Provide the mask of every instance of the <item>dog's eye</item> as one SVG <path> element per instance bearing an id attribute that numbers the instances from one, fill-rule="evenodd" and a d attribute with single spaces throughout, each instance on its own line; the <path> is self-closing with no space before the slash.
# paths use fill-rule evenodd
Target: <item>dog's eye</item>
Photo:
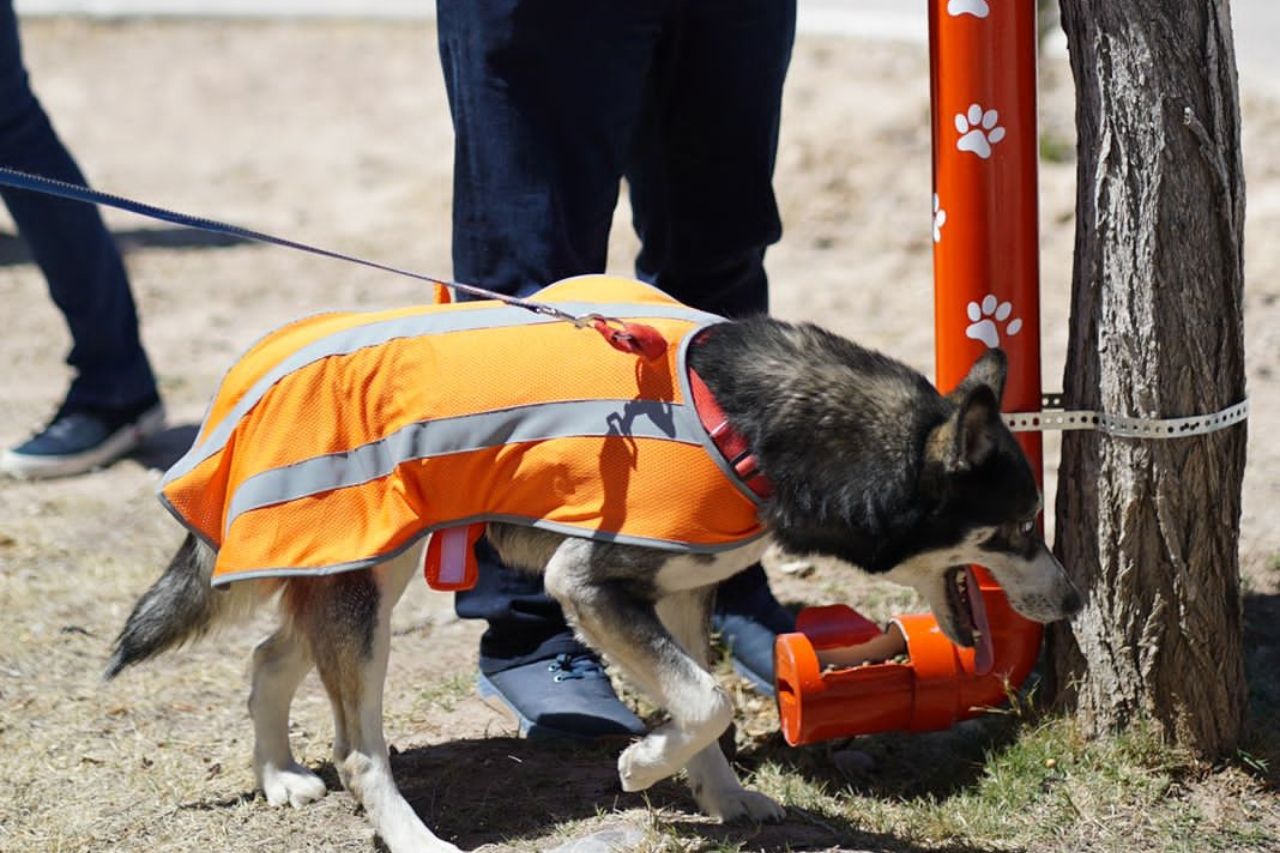
<path id="1" fill-rule="evenodd" d="M 1035 519 L 1024 523 L 1019 526 L 1020 533 L 1027 535 L 1032 534 L 1036 528 L 1036 524 Z"/>

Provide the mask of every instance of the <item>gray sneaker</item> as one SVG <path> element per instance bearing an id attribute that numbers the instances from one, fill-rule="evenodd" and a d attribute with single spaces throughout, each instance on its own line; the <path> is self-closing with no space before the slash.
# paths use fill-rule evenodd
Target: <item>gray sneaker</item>
<path id="1" fill-rule="evenodd" d="M 118 408 L 90 407 L 64 404 L 46 426 L 26 442 L 0 455 L 0 474 L 27 479 L 40 479 L 81 474 L 106 465 L 131 451 L 145 439 L 163 429 L 166 420 L 163 405 L 157 396 L 153 395 L 137 404 Z"/>
<path id="2" fill-rule="evenodd" d="M 618 699 L 598 658 L 588 651 L 577 653 L 563 653 L 550 660 L 537 661 L 489 674 L 479 673 L 477 681 L 480 696 L 488 702 L 515 716 L 522 734 L 530 739 L 584 741 L 641 736 L 647 732 L 643 722 Z"/>

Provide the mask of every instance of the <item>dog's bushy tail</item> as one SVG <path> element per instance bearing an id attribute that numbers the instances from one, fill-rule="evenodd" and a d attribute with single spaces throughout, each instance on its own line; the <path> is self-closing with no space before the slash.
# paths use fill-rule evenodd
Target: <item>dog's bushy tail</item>
<path id="1" fill-rule="evenodd" d="M 110 680 L 124 669 L 205 634 L 218 624 L 246 614 L 263 598 L 258 582 L 248 581 L 232 584 L 229 590 L 214 590 L 210 583 L 216 551 L 189 534 L 159 579 L 138 600 L 114 644 L 113 653 L 103 677 Z"/>

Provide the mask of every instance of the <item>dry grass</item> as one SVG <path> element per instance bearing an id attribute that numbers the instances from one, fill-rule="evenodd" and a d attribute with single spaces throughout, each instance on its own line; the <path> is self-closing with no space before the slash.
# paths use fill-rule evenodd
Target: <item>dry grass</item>
<path id="1" fill-rule="evenodd" d="M 739 761 L 754 783 L 788 804 L 789 820 L 777 827 L 722 827 L 696 815 L 683 785 L 667 781 L 641 797 L 617 790 L 613 749 L 556 750 L 513 739 L 511 726 L 470 691 L 478 626 L 453 619 L 449 599 L 415 588 L 398 613 L 386 714 L 397 778 L 426 820 L 466 848 L 533 850 L 619 826 L 641 850 L 981 850 L 1280 849 L 1276 767 L 1280 767 L 1280 530 L 1272 510 L 1280 493 L 1280 450 L 1265 438 L 1280 412 L 1280 254 L 1268 236 L 1280 222 L 1280 106 L 1253 97 L 1245 104 L 1251 208 L 1247 305 L 1250 387 L 1254 408 L 1243 537 L 1252 690 L 1260 722 L 1239 760 L 1221 768 L 1197 768 L 1138 731 L 1104 743 L 1083 742 L 1067 720 L 998 716 L 930 737 L 885 736 L 791 751 L 780 743 L 771 706 L 740 689 Z M 249 625 L 103 684 L 98 677 L 111 639 L 136 595 L 150 582 L 180 535 L 152 498 L 156 474 L 143 463 L 127 462 L 87 478 L 0 488 L 0 850 L 224 850 L 370 850 L 371 832 L 327 765 L 331 726 L 319 686 L 305 682 L 296 705 L 294 736 L 299 758 L 326 774 L 332 795 L 302 811 L 271 809 L 252 791 L 244 660 L 262 625 Z M 27 52 L 43 98 L 95 181 L 113 190 L 442 273 L 447 272 L 449 135 L 431 31 L 419 25 L 41 22 L 28 28 Z M 819 321 L 926 369 L 930 367 L 928 190 L 927 81 L 922 50 L 807 38 L 796 49 L 777 181 L 788 233 L 770 258 L 779 315 Z M 276 250 L 213 243 L 111 216 L 124 234 L 150 347 L 177 429 L 141 460 L 159 465 L 182 445 L 225 365 L 263 331 L 299 314 L 337 305 L 382 306 L 415 300 L 418 285 Z M 11 240 L 0 239 L 0 301 L 23 309 L 0 338 L 4 388 L 0 435 L 14 438 L 45 416 L 63 387 L 65 335 L 37 274 Z M 1061 372 L 1071 237 L 1072 164 L 1044 164 L 1046 386 Z M 806 579 L 775 571 L 776 586 L 789 601 L 855 601 L 876 617 L 914 606 L 903 594 L 822 565 Z M 1071 121 L 1061 67 L 1046 66 L 1046 127 L 1059 141 Z M 620 208 L 615 269 L 623 270 L 633 249 Z"/>

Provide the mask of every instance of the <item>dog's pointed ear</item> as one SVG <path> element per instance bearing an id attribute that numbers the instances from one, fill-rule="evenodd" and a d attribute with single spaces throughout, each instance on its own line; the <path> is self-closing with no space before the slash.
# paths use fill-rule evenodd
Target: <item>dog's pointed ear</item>
<path id="1" fill-rule="evenodd" d="M 999 403 L 994 389 L 986 384 L 978 384 L 967 393 L 957 409 L 954 439 L 947 469 L 956 473 L 971 470 L 981 465 L 989 457 L 996 447 L 995 432 L 999 424 Z"/>
<path id="2" fill-rule="evenodd" d="M 948 397 L 961 406 L 970 393 L 977 387 L 984 386 L 990 389 L 998 405 L 1002 399 L 1008 368 L 1007 358 L 1001 349 L 990 348 L 978 359 L 974 362 L 966 376 Z"/>
<path id="3" fill-rule="evenodd" d="M 996 432 L 1000 427 L 999 406 L 992 388 L 979 382 L 968 390 L 949 417 L 931 432 L 926 445 L 926 455 L 932 464 L 928 468 L 944 477 L 969 471 L 985 462 L 997 445 Z"/>

